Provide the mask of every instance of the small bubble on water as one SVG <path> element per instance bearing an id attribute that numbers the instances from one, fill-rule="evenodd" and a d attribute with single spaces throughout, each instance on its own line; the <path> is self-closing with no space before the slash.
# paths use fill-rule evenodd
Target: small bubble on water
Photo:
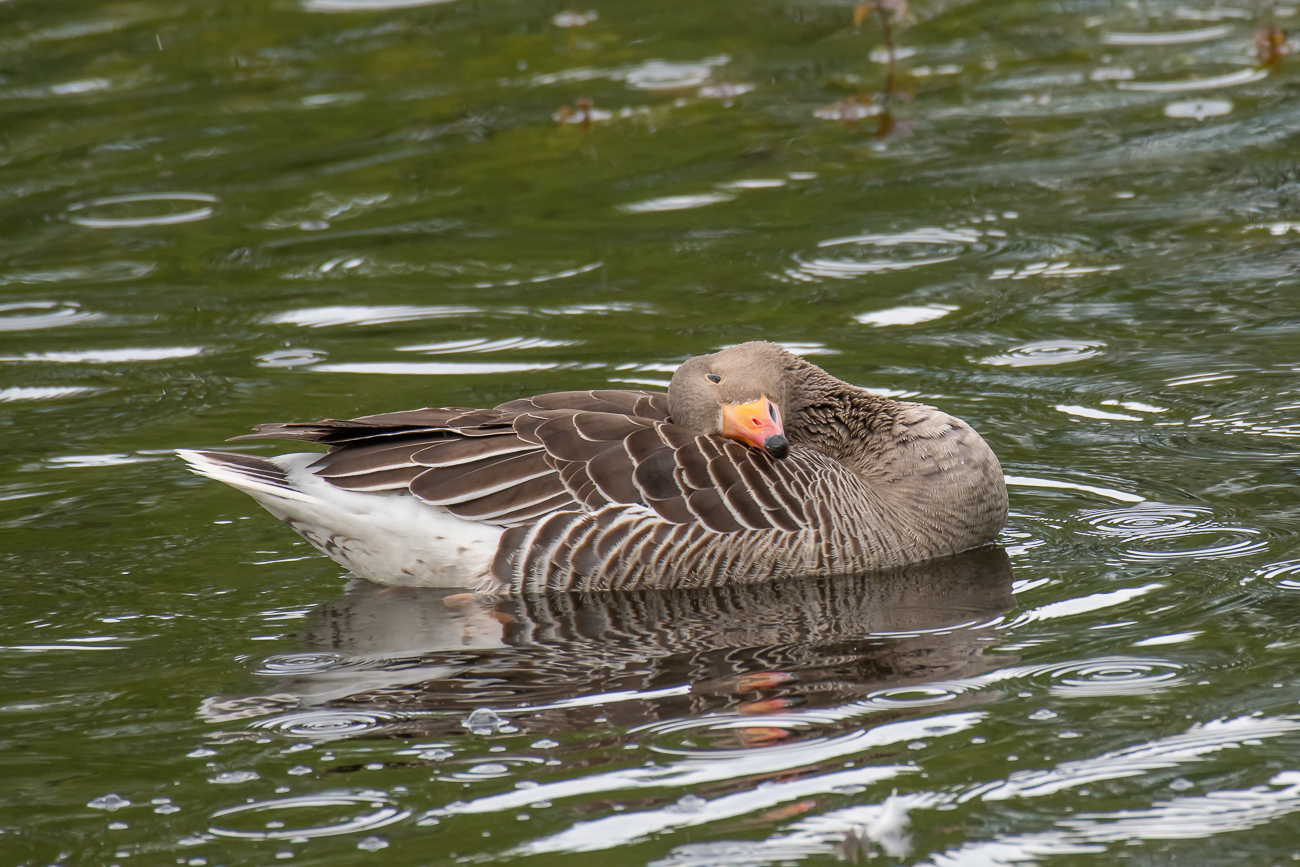
<path id="1" fill-rule="evenodd" d="M 280 794 L 284 794 L 290 792 L 291 790 L 289 786 L 280 786 L 275 788 L 275 793 Z"/>
<path id="2" fill-rule="evenodd" d="M 926 748 L 928 745 L 926 741 L 917 740 L 919 741 L 914 741 L 907 744 L 908 749 L 913 750 L 918 750 Z"/>
<path id="3" fill-rule="evenodd" d="M 418 753 L 417 757 L 421 759 L 433 761 L 442 761 L 453 756 L 455 754 L 450 750 L 439 748 L 424 750 Z"/>
<path id="4" fill-rule="evenodd" d="M 677 812 L 698 812 L 704 808 L 707 804 L 706 800 L 698 796 L 691 794 L 687 794 L 679 798 L 675 805 Z"/>
<path id="5" fill-rule="evenodd" d="M 507 750 L 507 747 L 503 745 L 496 745 L 489 747 L 489 752 L 495 753 L 504 752 Z M 504 733 L 507 729 L 503 726 L 500 730 Z"/>
<path id="6" fill-rule="evenodd" d="M 299 765 L 288 769 L 286 773 L 297 776 L 300 775 L 304 775 L 312 773 L 312 768 L 307 766 Z"/>
<path id="7" fill-rule="evenodd" d="M 559 742 L 548 738 L 546 738 L 533 742 L 530 746 L 535 749 L 551 749 L 560 746 Z"/>
<path id="8" fill-rule="evenodd" d="M 298 752 L 313 749 L 313 745 L 306 743 L 298 743 L 300 744 L 295 744 L 282 750 L 283 754 L 295 753 Z"/>
<path id="9" fill-rule="evenodd" d="M 187 757 L 196 758 L 204 758 L 217 755 L 217 751 L 204 747 L 199 747 L 186 754 Z"/>
<path id="10" fill-rule="evenodd" d="M 173 804 L 164 804 L 154 808 L 153 812 L 157 814 L 167 815 L 178 812 L 182 809 L 178 806 Z"/>
<path id="11" fill-rule="evenodd" d="M 532 817 L 527 813 L 521 813 L 516 816 L 516 820 L 524 821 L 528 820 Z"/>
<path id="12" fill-rule="evenodd" d="M 116 794 L 112 793 L 98 797 L 87 803 L 88 807 L 112 812 L 125 807 L 130 806 L 131 802 L 127 799 Z"/>
<path id="13" fill-rule="evenodd" d="M 1081 737 L 1081 733 L 1071 730 L 1067 730 L 1059 733 L 1058 736 L 1059 739 L 1071 739 Z"/>
<path id="14" fill-rule="evenodd" d="M 529 804 L 530 808 L 535 809 L 543 809 L 551 806 L 552 802 L 548 800 L 542 800 Z"/>
<path id="15" fill-rule="evenodd" d="M 515 781 L 515 789 L 530 789 L 537 788 L 539 784 L 536 781 L 526 780 Z"/>
<path id="16" fill-rule="evenodd" d="M 275 853 L 275 857 L 278 859 L 287 859 L 291 858 L 295 855 L 292 850 L 282 850 Z"/>
<path id="17" fill-rule="evenodd" d="M 129 828 L 129 824 L 121 821 L 117 821 L 109 823 L 108 828 L 111 830 L 124 830 Z"/>
<path id="18" fill-rule="evenodd" d="M 239 770 L 219 773 L 214 777 L 209 779 L 209 782 L 216 784 L 235 784 L 254 781 L 261 778 L 257 772 L 250 770 Z"/>
<path id="19" fill-rule="evenodd" d="M 206 858 L 202 857 L 195 857 L 187 860 L 186 863 L 191 867 L 203 867 L 208 863 Z"/>
<path id="20" fill-rule="evenodd" d="M 384 764 L 381 762 L 374 762 L 368 763 L 363 767 L 368 770 L 381 770 L 384 768 Z"/>
<path id="21" fill-rule="evenodd" d="M 375 852 L 388 847 L 389 843 L 386 839 L 376 836 L 368 836 L 357 843 L 357 848 L 371 852 Z"/>
<path id="22" fill-rule="evenodd" d="M 562 760 L 553 758 L 547 760 L 544 764 L 548 766 L 558 766 L 562 764 Z"/>
<path id="23" fill-rule="evenodd" d="M 1195 785 L 1191 781 L 1180 777 L 1170 782 L 1169 787 L 1170 788 L 1176 791 L 1183 791 L 1191 788 Z"/>
<path id="24" fill-rule="evenodd" d="M 1057 713 L 1049 709 L 1044 708 L 1029 714 L 1029 719 L 1039 721 L 1049 720 L 1058 717 Z"/>
<path id="25" fill-rule="evenodd" d="M 982 744 L 986 742 L 986 738 L 979 736 L 975 736 L 970 739 L 971 744 Z"/>
<path id="26" fill-rule="evenodd" d="M 422 826 L 432 826 L 440 824 L 440 819 L 436 817 L 423 817 L 416 822 L 417 825 Z"/>
<path id="27" fill-rule="evenodd" d="M 462 722 L 462 726 L 467 729 L 473 734 L 482 736 L 492 734 L 507 722 L 507 721 L 490 708 L 477 708 Z"/>
<path id="28" fill-rule="evenodd" d="M 484 763 L 470 768 L 468 773 L 479 775 L 497 775 L 506 773 L 510 770 L 507 765 L 496 763 Z"/>
<path id="29" fill-rule="evenodd" d="M 119 858 L 125 858 L 130 857 L 130 852 L 126 850 L 120 850 L 114 853 L 114 857 Z"/>

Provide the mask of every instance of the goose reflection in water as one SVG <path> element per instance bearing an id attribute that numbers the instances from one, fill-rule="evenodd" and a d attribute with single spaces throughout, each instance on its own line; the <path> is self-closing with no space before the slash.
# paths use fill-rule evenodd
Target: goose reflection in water
<path id="1" fill-rule="evenodd" d="M 973 676 L 1014 659 L 986 657 L 998 618 L 1014 605 L 1011 567 L 1003 549 L 992 547 L 896 571 L 691 590 L 576 593 L 502 599 L 472 596 L 445 589 L 390 588 L 359 581 L 309 614 L 299 636 L 301 651 L 268 657 L 258 674 L 280 678 L 277 687 L 259 696 L 211 698 L 201 712 L 212 723 L 247 719 L 255 727 L 319 741 L 351 737 L 453 737 L 466 735 L 466 719 L 478 708 L 491 708 L 486 729 L 470 724 L 471 731 L 540 734 L 653 726 L 688 729 L 702 715 L 730 717 L 735 724 L 712 728 L 710 748 L 755 747 L 852 726 L 867 708 L 841 714 L 834 711 L 884 690 L 893 693 Z M 922 710 L 903 699 L 874 708 L 873 722 L 913 715 Z M 948 701 L 974 701 L 973 694 Z"/>

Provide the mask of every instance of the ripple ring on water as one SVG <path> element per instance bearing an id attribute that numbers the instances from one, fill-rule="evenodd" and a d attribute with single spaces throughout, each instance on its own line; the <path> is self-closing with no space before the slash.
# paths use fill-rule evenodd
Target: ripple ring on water
<path id="1" fill-rule="evenodd" d="M 279 654 L 265 658 L 261 666 L 255 673 L 260 675 L 281 676 L 310 675 L 350 667 L 342 654 L 322 651 Z"/>
<path id="2" fill-rule="evenodd" d="M 1065 697 L 1086 697 L 1132 695 L 1144 695 L 1181 685 L 1187 681 L 1180 673 L 1183 667 L 1176 663 L 1161 659 L 1114 656 L 1082 661 L 1062 663 L 1024 669 L 1017 673 L 1033 677 L 1047 677 L 1051 680 L 1050 693 Z"/>
<path id="3" fill-rule="evenodd" d="M 811 710 L 793 711 L 751 716 L 725 716 L 702 719 L 679 719 L 656 722 L 628 730 L 629 734 L 650 735 L 641 739 L 655 753 L 685 757 L 722 759 L 752 756 L 755 748 L 761 746 L 765 753 L 775 750 L 807 748 L 811 745 L 831 743 L 841 738 L 828 738 L 817 730 L 836 725 L 837 716 Z M 695 739 L 718 738 L 726 745 L 697 745 Z M 687 740 L 686 744 L 672 743 L 671 740 Z"/>
<path id="4" fill-rule="evenodd" d="M 17 331 L 45 329 L 101 319 L 105 314 L 81 310 L 76 302 L 36 301 L 29 301 L 4 304 L 0 304 L 0 331 Z"/>
<path id="5" fill-rule="evenodd" d="M 1135 542 L 1160 542 L 1173 544 L 1165 550 L 1138 548 L 1125 550 L 1124 557 L 1134 560 L 1153 560 L 1177 558 L 1217 559 L 1247 556 L 1267 548 L 1265 541 L 1254 538 L 1260 531 L 1249 528 L 1225 526 L 1204 517 L 1210 514 L 1206 509 L 1190 507 L 1167 507 L 1152 504 L 1119 509 L 1086 510 L 1081 514 L 1092 527 L 1091 533 L 1102 537 L 1119 538 Z M 1213 544 L 1176 546 L 1175 540 L 1183 540 L 1215 534 L 1219 538 Z"/>
<path id="6" fill-rule="evenodd" d="M 262 720 L 254 724 L 255 728 L 268 729 L 287 736 L 320 739 L 329 739 L 353 737 L 373 732 L 391 723 L 401 721 L 405 716 L 379 711 L 357 711 L 341 709 L 322 709 L 290 713 Z"/>
<path id="7" fill-rule="evenodd" d="M 1106 344 L 1099 342 L 1060 340 L 1037 342 L 1014 347 L 1002 353 L 980 359 L 981 363 L 1003 366 L 1020 367 L 1055 365 L 1081 361 L 1102 354 Z"/>
<path id="8" fill-rule="evenodd" d="M 450 773 L 446 772 L 446 765 L 444 765 L 444 772 L 433 777 L 434 781 L 464 783 L 485 781 L 507 777 L 521 769 L 533 767 L 545 761 L 539 757 L 503 757 L 493 756 L 490 761 L 483 761 L 481 756 L 463 760 L 471 766 Z"/>
<path id="9" fill-rule="evenodd" d="M 942 228 L 928 227 L 890 234 L 870 234 L 832 239 L 818 243 L 818 248 L 848 248 L 871 252 L 866 256 L 856 256 L 847 250 L 841 255 L 820 254 L 812 258 L 796 256 L 797 267 L 785 270 L 786 276 L 803 281 L 825 278 L 836 279 L 850 279 L 869 274 L 906 269 L 952 261 L 968 253 L 988 250 L 990 246 L 979 231 L 965 228 Z"/>
<path id="10" fill-rule="evenodd" d="M 213 205 L 220 200 L 215 196 L 202 193 L 171 192 L 135 194 L 101 198 L 71 205 L 67 209 L 69 221 L 82 226 L 93 228 L 134 228 L 138 227 L 172 225 L 197 221 L 210 217 L 214 211 Z M 97 217 L 83 212 L 93 208 L 143 202 L 178 202 L 205 203 L 185 211 L 160 215 L 133 217 Z"/>
<path id="11" fill-rule="evenodd" d="M 325 824 L 267 830 L 242 830 L 212 825 L 208 832 L 221 837 L 257 840 L 321 837 L 364 832 L 400 821 L 410 816 L 411 812 L 396 805 L 383 792 L 369 791 L 358 792 L 333 791 L 237 805 L 213 813 L 213 820 L 244 813 L 264 813 L 272 811 L 340 808 L 368 806 L 373 812 L 360 813 L 344 820 Z"/>
<path id="12" fill-rule="evenodd" d="M 880 708 L 898 709 L 927 707 L 950 702 L 968 690 L 963 684 L 955 682 L 944 682 L 890 687 L 872 692 L 864 699 L 864 703 Z"/>

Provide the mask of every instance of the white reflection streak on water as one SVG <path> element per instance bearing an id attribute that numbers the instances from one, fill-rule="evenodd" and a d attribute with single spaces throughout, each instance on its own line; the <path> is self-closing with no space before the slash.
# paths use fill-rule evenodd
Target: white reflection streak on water
<path id="1" fill-rule="evenodd" d="M 1111 45 L 1150 45 L 1183 44 L 1217 39 L 1230 35 L 1232 27 L 1224 25 L 1194 30 L 1167 32 L 1142 32 L 1136 33 L 1114 32 L 1102 34 L 1101 43 Z"/>
<path id="2" fill-rule="evenodd" d="M 387 324 L 426 319 L 465 316 L 483 313 L 479 308 L 459 306 L 412 306 L 408 305 L 368 306 L 340 305 L 291 311 L 266 317 L 263 321 L 269 324 L 290 324 L 313 328 L 340 325 L 360 324 L 364 325 Z"/>
<path id="3" fill-rule="evenodd" d="M 486 338 L 481 338 L 399 347 L 397 351 L 416 352 L 427 354 L 450 354 L 462 352 L 471 353 L 487 353 L 508 350 L 542 348 L 555 348 L 576 345 L 580 341 L 572 340 L 553 340 L 542 338 L 513 337 L 493 340 Z"/>
<path id="4" fill-rule="evenodd" d="M 535 802 L 608 792 L 624 792 L 649 788 L 688 787 L 758 775 L 776 773 L 849 756 L 859 755 L 864 751 L 890 744 L 905 743 L 923 736 L 933 738 L 937 727 L 946 728 L 945 735 L 971 729 L 986 717 L 982 712 L 966 712 L 885 724 L 834 739 L 799 744 L 785 748 L 743 753 L 734 757 L 682 760 L 666 766 L 629 768 L 483 797 L 457 806 L 431 811 L 430 816 L 466 813 L 491 813 L 524 807 Z M 909 767 L 893 768 L 893 774 L 914 770 Z"/>
<path id="5" fill-rule="evenodd" d="M 464 363 L 448 362 L 422 362 L 392 363 L 376 362 L 374 363 L 330 364 L 317 365 L 306 369 L 314 372 L 395 375 L 463 375 L 501 373 L 513 373 L 553 369 L 561 365 L 548 363 L 468 362 Z"/>
<path id="6" fill-rule="evenodd" d="M 1062 853 L 1105 851 L 1107 843 L 1139 840 L 1201 839 L 1218 834 L 1249 829 L 1300 810 L 1300 772 L 1286 770 L 1270 780 L 1270 786 L 1286 786 L 1280 789 L 1258 786 L 1243 790 L 1218 790 L 1205 795 L 1159 802 L 1149 809 L 1090 814 L 1056 823 L 1063 830 L 1015 836 L 988 842 L 970 844 L 941 854 L 928 863 L 938 867 L 975 863 L 991 866 L 1019 864 Z"/>
<path id="7" fill-rule="evenodd" d="M 914 767 L 898 766 L 869 766 L 787 782 L 760 786 L 752 790 L 719 797 L 691 809 L 676 805 L 662 809 L 610 815 L 594 821 L 577 823 L 565 831 L 522 846 L 507 855 L 529 855 L 550 852 L 576 852 L 601 850 L 631 843 L 652 833 L 703 824 L 746 814 L 810 795 L 827 793 L 838 787 L 873 784 L 918 770 Z"/>
<path id="8" fill-rule="evenodd" d="M 203 352 L 204 347 L 170 347 L 154 349 L 139 348 L 135 349 L 101 350 L 36 353 L 27 353 L 21 356 L 0 356 L 0 362 L 16 362 L 21 361 L 34 362 L 71 363 L 115 363 L 144 362 L 193 357 Z"/>
<path id="9" fill-rule="evenodd" d="M 24 401 L 33 400 L 45 400 L 93 393 L 101 390 L 93 387 L 67 386 L 60 387 L 13 387 L 0 389 L 0 402 Z"/>
<path id="10" fill-rule="evenodd" d="M 1018 617 L 1007 628 L 1012 630 L 1030 623 L 1087 613 L 1122 604 L 1130 600 L 1164 587 L 1163 583 L 1152 583 L 1134 588 L 1126 588 L 1053 602 L 1025 612 Z"/>
<path id="11" fill-rule="evenodd" d="M 1229 720 L 1214 720 L 1177 735 L 1080 760 L 1065 762 L 1051 769 L 1022 771 L 1011 774 L 1006 781 L 986 784 L 966 792 L 957 799 L 960 804 L 976 798 L 986 801 L 999 801 L 1017 797 L 1038 797 L 1093 782 L 1139 776 L 1149 771 L 1170 768 L 1225 749 L 1239 748 L 1244 741 L 1276 737 L 1300 730 L 1300 719 L 1289 717 L 1263 718 L 1240 717 Z"/>
<path id="12" fill-rule="evenodd" d="M 1259 81 L 1268 76 L 1267 70 L 1248 68 L 1236 72 L 1209 78 L 1159 82 L 1121 81 L 1116 84 L 1117 88 L 1123 90 L 1151 92 L 1175 92 L 1196 91 L 1237 86 Z"/>
<path id="13" fill-rule="evenodd" d="M 1057 822 L 1057 830 L 968 843 L 919 863 L 933 867 L 976 864 L 994 867 L 1032 862 L 1049 855 L 1105 851 L 1107 843 L 1130 840 L 1199 838 L 1253 827 L 1300 809 L 1300 772 L 1289 771 L 1276 775 L 1269 784 L 1287 787 L 1279 790 L 1263 786 L 1158 802 L 1148 809 L 1082 815 Z M 1300 719 L 1293 717 L 1241 717 L 1194 725 L 1184 733 L 1039 771 L 1017 772 L 1006 780 L 986 783 L 961 793 L 919 792 L 898 796 L 905 811 L 948 808 L 967 802 L 1044 796 L 1098 781 L 1126 778 L 1202 760 L 1209 754 L 1300 731 Z M 736 859 L 672 857 L 653 863 L 662 867 L 699 867 L 732 863 L 756 865 L 835 853 L 846 836 L 877 818 L 884 804 L 856 806 L 793 822 L 791 831 L 754 843 L 736 841 Z"/>
<path id="14" fill-rule="evenodd" d="M 1083 484 L 1029 477 L 1008 475 L 1004 477 L 1006 484 L 1028 487 L 1070 490 L 1075 490 L 1095 494 L 1117 500 L 1121 502 L 1136 503 L 1145 502 L 1146 498 L 1138 495 L 1109 488 Z"/>
<path id="15" fill-rule="evenodd" d="M 62 303 L 54 301 L 33 301 L 7 304 L 0 304 L 0 331 L 12 331 L 37 330 L 97 320 L 104 318 L 102 313 L 81 310 L 76 303 Z M 4 285 L 4 280 L 0 277 L 0 285 Z M 40 311 L 29 313 L 25 311 Z"/>

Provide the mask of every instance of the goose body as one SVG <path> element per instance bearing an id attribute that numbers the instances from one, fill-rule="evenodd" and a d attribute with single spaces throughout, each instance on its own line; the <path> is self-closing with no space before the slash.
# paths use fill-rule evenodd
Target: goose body
<path id="1" fill-rule="evenodd" d="M 1006 520 L 1007 498 L 1000 464 L 983 439 L 964 422 L 929 406 L 898 402 L 849 385 L 774 344 L 755 342 L 687 360 L 675 374 L 668 394 L 619 390 L 565 392 L 512 401 L 491 409 L 433 408 L 314 423 L 261 425 L 243 439 L 287 439 L 328 445 L 330 451 L 263 458 L 245 454 L 181 450 L 193 471 L 242 489 L 331 558 L 365 578 L 393 585 L 465 587 L 496 592 L 716 585 L 784 577 L 874 571 L 941 557 L 993 541 Z"/>

